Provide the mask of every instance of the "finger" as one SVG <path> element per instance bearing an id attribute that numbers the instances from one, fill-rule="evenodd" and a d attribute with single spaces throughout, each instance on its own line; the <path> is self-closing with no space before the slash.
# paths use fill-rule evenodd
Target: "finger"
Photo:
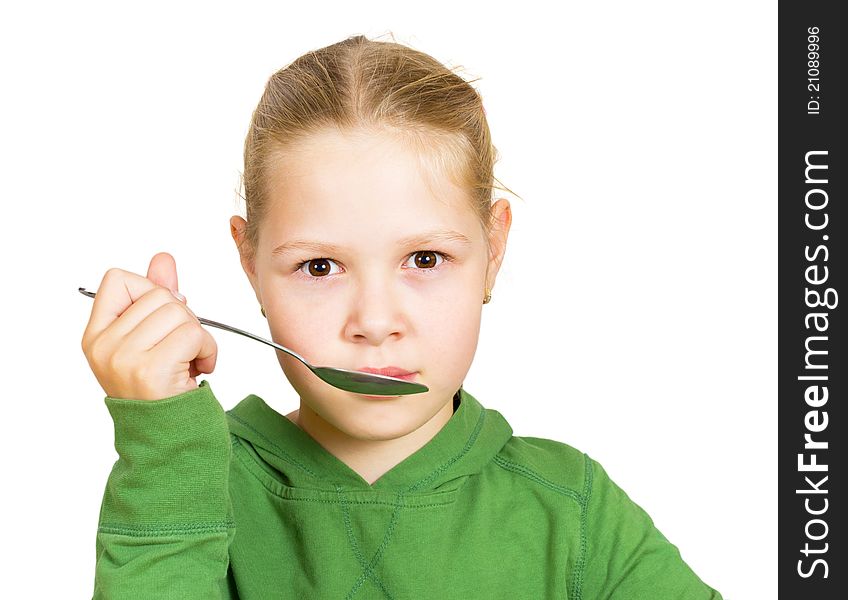
<path id="1" fill-rule="evenodd" d="M 177 327 L 150 351 L 158 353 L 157 359 L 161 360 L 163 364 L 179 365 L 179 368 L 188 373 L 191 362 L 195 361 L 196 369 L 202 372 L 208 372 L 203 365 L 214 365 L 217 352 L 217 346 L 213 337 L 206 331 L 193 322 L 186 322 Z"/>
<path id="2" fill-rule="evenodd" d="M 201 374 L 201 371 L 196 368 L 195 361 L 192 361 L 189 366 L 189 377 L 194 378 Z"/>
<path id="3" fill-rule="evenodd" d="M 199 324 L 199 320 L 187 305 L 175 299 L 170 290 L 160 286 L 155 286 L 134 303 L 103 332 L 104 345 L 113 347 L 119 344 L 134 351 L 147 351 L 158 343 L 172 330 L 183 322 L 193 321 Z M 163 309 L 167 304 L 172 306 Z"/>
<path id="4" fill-rule="evenodd" d="M 196 323 L 196 319 L 189 314 L 186 307 L 172 296 L 170 290 L 157 286 L 130 307 L 120 319 L 116 320 L 104 334 L 111 340 L 121 340 L 120 344 L 124 351 L 138 353 L 151 350 L 176 329 L 186 323 Z"/>
<path id="5" fill-rule="evenodd" d="M 160 252 L 153 256 L 150 262 L 147 274 L 147 278 L 159 285 L 171 290 L 178 291 L 178 282 L 175 259 L 172 255 L 166 252 Z"/>
<path id="6" fill-rule="evenodd" d="M 209 374 L 213 372 L 216 366 L 218 350 L 217 344 L 213 336 L 206 330 L 202 329 L 208 338 L 207 342 L 202 348 L 195 360 L 195 366 L 198 371 L 202 373 Z"/>
<path id="7" fill-rule="evenodd" d="M 117 268 L 111 268 L 104 275 L 95 295 L 94 302 L 88 323 L 83 337 L 84 343 L 86 339 L 95 339 L 138 300 L 157 286 L 148 279 L 137 274 Z"/>
<path id="8" fill-rule="evenodd" d="M 186 303 L 185 306 L 185 307 L 188 312 L 196 319 L 197 319 L 199 323 L 199 319 L 196 315 Z"/>

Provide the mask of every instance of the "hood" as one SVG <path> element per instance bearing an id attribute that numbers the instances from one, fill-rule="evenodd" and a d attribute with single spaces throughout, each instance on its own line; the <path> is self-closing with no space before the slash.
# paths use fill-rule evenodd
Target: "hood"
<path id="1" fill-rule="evenodd" d="M 485 408 L 461 386 L 453 400 L 458 406 L 445 426 L 422 447 L 370 484 L 291 421 L 267 405 L 258 395 L 250 394 L 227 413 L 230 432 L 247 442 L 278 478 L 290 487 L 332 490 L 339 486 L 345 489 L 402 491 L 411 493 L 432 491 L 446 484 L 478 474 L 494 457 L 512 436 L 512 429 L 500 412 Z"/>

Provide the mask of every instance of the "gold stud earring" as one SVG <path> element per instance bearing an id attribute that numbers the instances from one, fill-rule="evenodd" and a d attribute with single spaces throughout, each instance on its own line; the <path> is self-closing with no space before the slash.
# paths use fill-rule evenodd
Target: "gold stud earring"
<path id="1" fill-rule="evenodd" d="M 267 318 L 266 313 L 265 315 L 264 307 L 260 305 L 261 307 L 261 312 L 263 316 L 263 317 Z"/>
<path id="2" fill-rule="evenodd" d="M 486 292 L 483 300 L 483 304 L 486 304 L 490 302 L 491 298 L 491 294 L 489 288 L 486 288 Z"/>

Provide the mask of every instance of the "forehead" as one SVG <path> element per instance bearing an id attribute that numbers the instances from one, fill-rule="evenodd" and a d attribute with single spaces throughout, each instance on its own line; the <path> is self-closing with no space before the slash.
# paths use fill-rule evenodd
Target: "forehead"
<path id="1" fill-rule="evenodd" d="M 326 131 L 311 135 L 291 148 L 277 154 L 267 176 L 269 205 L 266 220 L 276 239 L 308 229 L 313 236 L 337 237 L 341 234 L 375 236 L 387 230 L 396 238 L 438 228 L 462 231 L 472 238 L 480 227 L 468 193 L 443 173 L 425 167 L 427 156 L 423 157 L 398 138 L 387 133 Z"/>

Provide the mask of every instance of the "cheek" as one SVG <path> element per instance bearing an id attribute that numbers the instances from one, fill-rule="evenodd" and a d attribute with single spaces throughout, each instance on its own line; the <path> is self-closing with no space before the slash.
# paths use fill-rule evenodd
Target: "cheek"
<path id="1" fill-rule="evenodd" d="M 327 320 L 329 316 L 323 315 L 320 311 L 316 312 L 313 307 L 306 306 L 299 302 L 289 302 L 280 305 L 275 312 L 271 329 L 275 341 L 291 349 L 307 358 L 314 355 L 313 348 L 318 348 L 326 346 L 324 338 L 331 335 L 331 327 Z"/>
<path id="2" fill-rule="evenodd" d="M 415 320 L 415 329 L 419 343 L 426 346 L 428 357 L 442 367 L 451 370 L 455 367 L 464 368 L 474 355 L 479 335 L 481 320 L 481 310 L 476 304 L 471 305 L 469 299 L 440 307 L 438 310 L 428 311 L 425 318 Z"/>

